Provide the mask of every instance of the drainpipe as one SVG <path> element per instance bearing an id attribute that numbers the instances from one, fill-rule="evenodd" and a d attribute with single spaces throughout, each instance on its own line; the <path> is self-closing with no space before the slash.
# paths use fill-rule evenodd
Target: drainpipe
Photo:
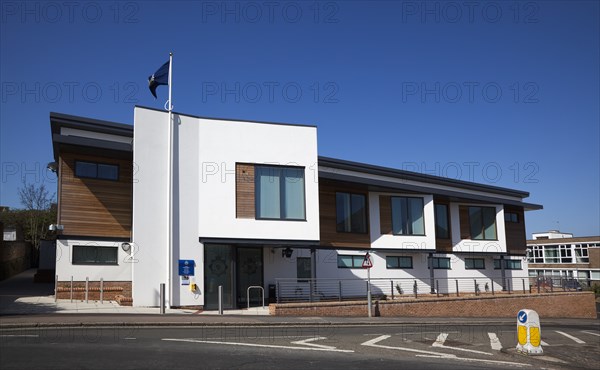
<path id="1" fill-rule="evenodd" d="M 501 279 L 502 281 L 502 291 L 506 291 L 506 281 L 505 262 L 504 257 L 502 254 L 500 257 Z"/>
<path id="2" fill-rule="evenodd" d="M 316 291 L 316 281 L 317 273 L 316 275 L 317 267 L 317 261 L 316 248 L 312 247 L 310 250 L 311 258 L 311 281 L 310 288 L 311 292 L 310 296 L 314 298 Z"/>
<path id="3" fill-rule="evenodd" d="M 428 261 L 428 265 L 430 272 L 430 290 L 431 294 L 435 294 L 435 288 L 434 283 L 435 285 L 434 278 L 435 280 L 433 265 L 433 253 L 429 253 Z"/>

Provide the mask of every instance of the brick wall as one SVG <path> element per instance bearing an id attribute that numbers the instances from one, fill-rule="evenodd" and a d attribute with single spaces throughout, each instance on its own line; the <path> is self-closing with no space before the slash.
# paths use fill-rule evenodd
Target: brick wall
<path id="1" fill-rule="evenodd" d="M 30 268 L 31 264 L 30 256 L 31 252 L 31 244 L 23 241 L 0 241 L 0 280 L 4 280 Z"/>
<path id="2" fill-rule="evenodd" d="M 103 284 L 103 300 L 115 300 L 117 295 L 128 297 L 132 297 L 132 283 L 128 281 L 105 281 Z M 85 300 L 85 291 L 86 281 L 73 281 L 73 300 Z M 88 285 L 88 300 L 100 300 L 100 281 L 90 281 Z M 58 281 L 58 299 L 70 299 L 70 281 Z"/>
<path id="3" fill-rule="evenodd" d="M 518 294 L 507 296 L 495 296 L 452 298 L 440 298 L 406 299 L 391 301 L 377 301 L 373 303 L 373 316 L 403 317 L 516 317 L 517 312 L 524 308 L 536 310 L 541 318 L 596 318 L 596 310 L 595 297 L 592 292 L 578 292 L 576 293 L 559 293 L 524 295 Z M 344 302 L 304 303 L 270 304 L 269 309 L 272 316 L 367 316 L 367 305 L 365 301 Z"/>

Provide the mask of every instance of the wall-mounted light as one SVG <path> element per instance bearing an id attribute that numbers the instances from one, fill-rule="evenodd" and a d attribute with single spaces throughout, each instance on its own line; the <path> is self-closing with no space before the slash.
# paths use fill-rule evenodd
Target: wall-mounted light
<path id="1" fill-rule="evenodd" d="M 291 258 L 293 253 L 293 249 L 288 247 L 282 250 L 282 257 L 289 258 Z"/>
<path id="2" fill-rule="evenodd" d="M 126 242 L 122 243 L 121 246 L 122 250 L 128 253 L 130 252 L 131 248 L 131 244 Z"/>
<path id="3" fill-rule="evenodd" d="M 58 163 L 56 162 L 49 162 L 47 165 L 47 169 L 54 173 L 57 173 L 58 167 Z"/>
<path id="4" fill-rule="evenodd" d="M 53 224 L 49 225 L 49 230 L 52 231 L 60 231 L 64 230 L 64 225 L 56 224 Z"/>

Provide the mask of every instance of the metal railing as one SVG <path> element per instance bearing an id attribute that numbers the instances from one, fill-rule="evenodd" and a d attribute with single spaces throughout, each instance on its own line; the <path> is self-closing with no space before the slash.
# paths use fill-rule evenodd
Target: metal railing
<path id="1" fill-rule="evenodd" d="M 523 293 L 528 294 L 532 293 L 530 289 L 530 283 L 528 278 L 502 278 L 498 277 L 490 278 L 428 278 L 400 278 L 396 279 L 376 278 L 371 278 L 371 291 L 374 299 L 388 299 L 415 298 L 427 296 L 470 296 Z M 276 279 L 276 303 L 358 300 L 366 300 L 368 287 L 366 279 Z"/>

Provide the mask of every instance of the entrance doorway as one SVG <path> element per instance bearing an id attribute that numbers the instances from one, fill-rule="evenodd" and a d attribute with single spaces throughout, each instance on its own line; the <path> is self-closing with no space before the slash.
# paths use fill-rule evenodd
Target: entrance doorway
<path id="1" fill-rule="evenodd" d="M 243 308 L 247 307 L 247 289 L 251 286 L 263 286 L 263 249 L 259 247 L 250 247 L 226 245 L 206 244 L 204 248 L 204 275 L 205 309 L 218 309 L 218 286 L 223 286 L 223 309 Z M 250 294 L 250 306 L 262 305 L 260 289 L 251 289 Z"/>

